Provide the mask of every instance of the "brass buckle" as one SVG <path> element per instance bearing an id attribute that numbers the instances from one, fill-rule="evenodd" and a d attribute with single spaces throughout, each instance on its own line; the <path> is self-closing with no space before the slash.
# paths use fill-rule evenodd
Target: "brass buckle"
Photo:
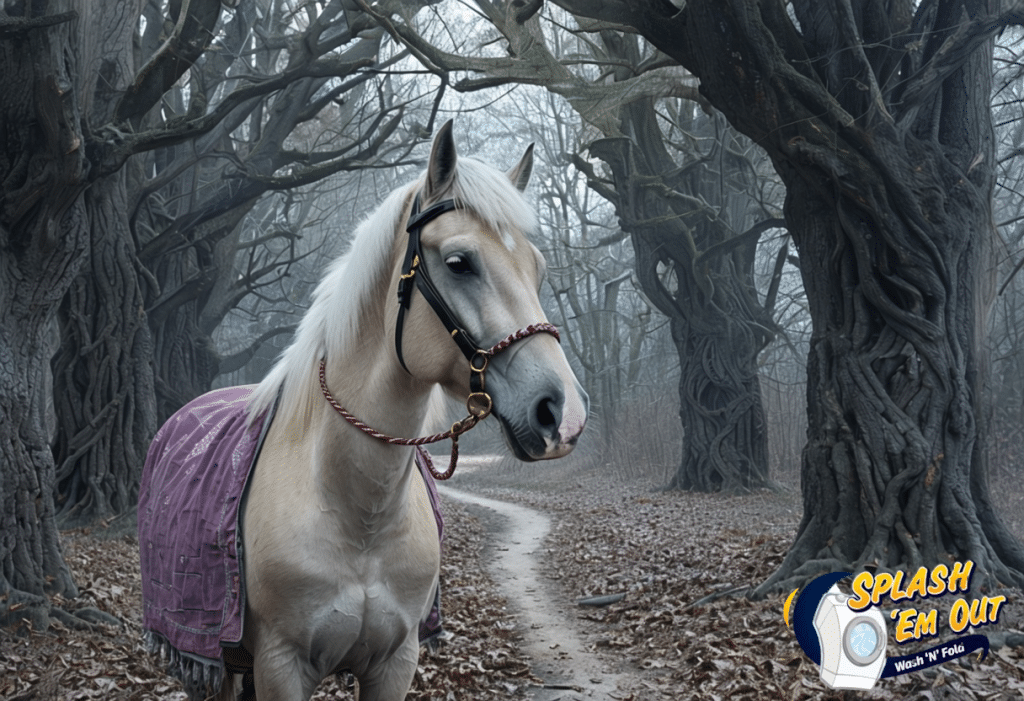
<path id="1" fill-rule="evenodd" d="M 400 275 L 400 280 L 405 280 L 410 279 L 414 277 L 419 263 L 419 258 L 417 253 L 413 260 L 408 273 Z"/>
<path id="2" fill-rule="evenodd" d="M 468 397 L 466 403 L 466 407 L 469 414 L 479 420 L 486 418 L 491 413 L 493 406 L 491 397 L 485 392 L 473 392 Z"/>

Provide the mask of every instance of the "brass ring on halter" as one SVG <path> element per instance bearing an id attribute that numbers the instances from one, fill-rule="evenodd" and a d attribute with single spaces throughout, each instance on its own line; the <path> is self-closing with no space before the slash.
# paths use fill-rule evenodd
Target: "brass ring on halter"
<path id="1" fill-rule="evenodd" d="M 479 373 L 483 373 L 487 368 L 489 361 L 489 355 L 487 351 L 478 349 L 469 360 L 471 371 Z M 478 359 L 481 364 L 477 365 Z"/>
<path id="2" fill-rule="evenodd" d="M 473 392 L 468 397 L 466 403 L 466 407 L 469 413 L 479 421 L 485 418 L 492 412 L 493 404 L 491 397 L 485 392 Z"/>

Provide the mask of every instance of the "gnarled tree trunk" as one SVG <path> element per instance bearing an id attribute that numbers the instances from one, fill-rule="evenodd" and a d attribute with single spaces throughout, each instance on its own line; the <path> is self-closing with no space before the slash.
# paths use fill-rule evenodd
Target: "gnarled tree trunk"
<path id="1" fill-rule="evenodd" d="M 61 348 L 53 361 L 55 400 L 58 428 L 54 452 L 57 465 L 56 495 L 59 517 L 64 525 L 75 526 L 133 510 L 137 499 L 138 482 L 149 441 L 157 429 L 153 393 L 152 345 L 145 320 L 134 243 L 128 223 L 131 209 L 128 193 L 131 166 L 96 178 L 83 197 L 90 237 L 90 252 L 60 308 Z M 111 0 L 85 8 L 80 18 L 82 107 L 86 122 L 96 131 L 108 123 L 123 91 L 136 75 L 133 42 L 136 24 L 125 19 L 139 17 L 140 0 Z"/>
<path id="2" fill-rule="evenodd" d="M 985 437 L 978 404 L 986 369 L 979 338 L 988 304 L 986 284 L 992 228 L 993 143 L 989 96 L 993 34 L 1004 26 L 1023 22 L 1020 5 L 1001 12 L 997 0 L 902 0 L 880 3 L 869 0 L 797 0 L 787 5 L 769 0 L 690 0 L 681 9 L 668 2 L 608 4 L 603 19 L 629 24 L 700 78 L 702 93 L 735 127 L 766 149 L 787 187 L 786 218 L 798 250 L 813 323 L 808 383 L 809 427 L 802 468 L 805 511 L 794 545 L 781 567 L 757 592 L 796 586 L 822 571 L 876 566 L 886 568 L 926 565 L 951 558 L 973 560 L 988 583 L 1024 584 L 1024 550 L 999 522 L 989 503 L 980 446 Z M 585 0 L 557 0 L 561 6 L 593 16 L 604 2 Z"/>
<path id="3" fill-rule="evenodd" d="M 757 373 L 757 356 L 770 339 L 771 315 L 759 304 L 752 280 L 754 237 L 741 235 L 731 230 L 722 218 L 710 219 L 705 207 L 695 204 L 706 200 L 725 209 L 733 193 L 717 192 L 705 164 L 693 164 L 678 170 L 662 145 L 651 103 L 638 102 L 626 107 L 624 122 L 631 139 L 605 139 L 593 144 L 590 151 L 609 165 L 615 182 L 615 203 L 622 228 L 630 232 L 636 258 L 637 277 L 648 298 L 669 318 L 680 365 L 679 391 L 683 449 L 682 460 L 666 488 L 710 492 L 741 492 L 769 485 L 766 423 Z M 716 245 L 727 249 L 718 256 L 710 252 Z M 735 242 L 752 238 L 747 246 Z M 672 192 L 685 194 L 673 199 Z"/>
<path id="4" fill-rule="evenodd" d="M 92 249 L 82 273 L 74 281 L 60 308 L 62 349 L 53 361 L 58 430 L 54 452 L 57 462 L 57 502 L 62 523 L 67 526 L 84 525 L 97 519 L 130 512 L 137 502 L 139 478 L 147 447 L 157 428 L 153 376 L 153 345 L 145 316 L 137 261 L 127 222 L 126 171 L 121 171 L 96 181 L 85 195 Z"/>
<path id="5" fill-rule="evenodd" d="M 874 202 L 869 213 L 852 197 L 823 198 L 798 180 L 788 184 L 787 217 L 799 249 L 814 322 L 808 366 L 809 439 L 803 461 L 805 516 L 785 564 L 797 575 L 872 563 L 914 567 L 939 561 L 948 553 L 974 560 L 1003 581 L 1014 581 L 986 536 L 971 486 L 977 442 L 982 439 L 975 421 L 976 325 L 982 302 L 979 287 L 986 236 L 993 235 L 986 185 L 963 178 L 964 167 L 927 148 L 901 153 L 900 145 L 891 141 L 885 145 L 896 156 L 879 172 L 865 173 L 861 185 Z"/>
<path id="6" fill-rule="evenodd" d="M 21 16 L 11 7 L 0 18 L 0 134 L 0 183 L 4 183 L 0 205 L 0 626 L 18 617 L 33 617 L 36 629 L 46 628 L 47 593 L 75 594 L 76 590 L 61 554 L 51 494 L 54 482 L 54 465 L 47 435 L 43 389 L 48 383 L 50 345 L 45 336 L 61 299 L 89 250 L 88 224 L 82 196 L 87 173 L 74 73 L 78 42 L 69 1 L 23 4 Z"/>
<path id="7" fill-rule="evenodd" d="M 978 347 L 991 292 L 986 280 L 992 240 L 993 139 L 990 109 L 991 33 L 1014 16 L 995 17 L 998 3 L 984 0 L 941 0 L 918 4 L 892 3 L 883 14 L 870 3 L 849 3 L 830 15 L 814 3 L 794 3 L 804 40 L 798 40 L 790 20 L 768 3 L 733 3 L 725 13 L 720 3 L 692 2 L 687 5 L 685 63 L 700 75 L 705 92 L 736 126 L 766 147 L 787 187 L 786 218 L 798 249 L 814 327 L 808 370 L 809 437 L 802 466 L 805 513 L 794 544 L 782 566 L 759 590 L 790 586 L 823 571 L 866 566 L 915 567 L 953 558 L 973 560 L 990 582 L 1024 584 L 1024 549 L 1008 535 L 988 505 L 979 445 L 986 437 L 976 418 L 985 364 Z"/>

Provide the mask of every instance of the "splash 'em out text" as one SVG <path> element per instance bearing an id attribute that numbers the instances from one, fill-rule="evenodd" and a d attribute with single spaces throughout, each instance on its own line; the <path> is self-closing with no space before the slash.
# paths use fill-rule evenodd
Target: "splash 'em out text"
<path id="1" fill-rule="evenodd" d="M 932 568 L 919 567 L 904 587 L 905 573 L 897 570 L 894 574 L 862 572 L 852 580 L 853 597 L 847 602 L 850 609 L 857 611 L 880 605 L 884 596 L 893 603 L 969 591 L 974 562 L 954 562 L 952 570 L 942 563 Z M 1006 600 L 1005 596 L 984 596 L 971 602 L 962 597 L 954 600 L 949 616 L 948 628 L 957 634 L 970 626 L 976 627 L 997 622 L 1001 606 Z M 938 635 L 938 610 L 919 612 L 915 607 L 893 610 L 889 616 L 897 621 L 894 636 L 897 644 Z"/>

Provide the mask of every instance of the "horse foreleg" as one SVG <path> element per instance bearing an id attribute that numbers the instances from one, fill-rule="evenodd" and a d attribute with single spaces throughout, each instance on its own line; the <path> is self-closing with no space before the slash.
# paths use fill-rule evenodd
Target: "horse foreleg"
<path id="1" fill-rule="evenodd" d="M 414 628 L 414 632 L 391 657 L 359 678 L 359 690 L 358 701 L 404 701 L 417 669 L 419 655 L 419 642 Z"/>
<path id="2" fill-rule="evenodd" d="M 294 650 L 282 645 L 278 648 L 263 648 L 258 650 L 254 656 L 255 698 L 264 701 L 308 701 L 314 692 L 320 680 L 308 664 L 303 664 Z"/>

